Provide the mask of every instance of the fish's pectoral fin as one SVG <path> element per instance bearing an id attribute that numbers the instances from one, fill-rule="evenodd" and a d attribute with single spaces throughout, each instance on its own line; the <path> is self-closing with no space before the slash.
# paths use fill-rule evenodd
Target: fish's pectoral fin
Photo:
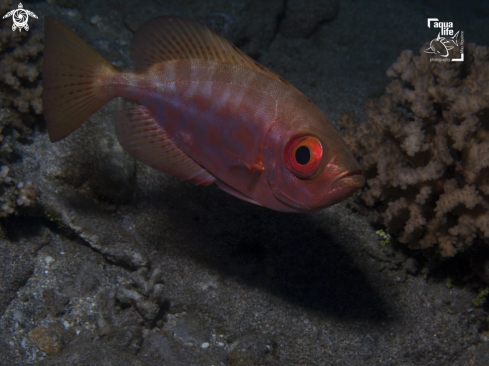
<path id="1" fill-rule="evenodd" d="M 261 204 L 252 198 L 247 196 L 244 194 L 238 191 L 222 181 L 216 179 L 216 183 L 220 189 L 238 198 L 247 202 L 255 204 L 261 206 Z"/>
<path id="2" fill-rule="evenodd" d="M 247 168 L 251 170 L 258 171 L 262 171 L 264 170 L 264 166 L 262 162 L 257 158 L 254 163 L 250 162 L 236 154 L 226 149 L 223 149 L 224 154 L 235 159 L 239 161 Z"/>
<path id="3" fill-rule="evenodd" d="M 184 180 L 188 180 L 196 184 L 203 185 L 208 185 L 214 182 L 215 178 L 206 170 L 198 164 L 173 143 L 164 130 L 152 117 L 146 107 L 129 101 L 123 101 L 121 104 L 118 118 L 116 122 L 116 134 L 119 142 L 130 154 L 143 163 L 153 168 L 167 173 Z"/>

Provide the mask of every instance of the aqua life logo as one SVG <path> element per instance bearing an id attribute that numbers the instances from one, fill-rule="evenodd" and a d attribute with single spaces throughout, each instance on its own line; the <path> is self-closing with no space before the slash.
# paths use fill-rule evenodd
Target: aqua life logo
<path id="1" fill-rule="evenodd" d="M 12 16 L 13 22 L 12 29 L 14 32 L 17 28 L 21 32 L 24 28 L 27 32 L 29 29 L 28 20 L 29 16 L 37 19 L 39 17 L 31 11 L 24 9 L 22 3 L 19 3 L 18 8 L 11 11 L 7 13 L 3 16 L 3 19 L 7 18 Z"/>
<path id="2" fill-rule="evenodd" d="M 430 62 L 450 62 L 448 61 L 461 62 L 464 60 L 464 35 L 463 31 L 458 31 L 454 33 L 452 22 L 441 22 L 436 18 L 428 18 L 428 26 L 430 29 L 432 24 L 434 29 L 435 27 L 439 29 L 437 37 L 430 41 L 430 47 L 423 51 L 434 56 L 430 58 Z M 458 57 L 458 50 L 460 53 L 460 57 Z M 453 57 L 457 54 L 457 58 Z"/>

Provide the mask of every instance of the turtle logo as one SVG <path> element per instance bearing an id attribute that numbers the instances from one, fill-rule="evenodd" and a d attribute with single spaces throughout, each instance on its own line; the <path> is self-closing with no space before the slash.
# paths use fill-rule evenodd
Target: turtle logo
<path id="1" fill-rule="evenodd" d="M 12 16 L 13 21 L 12 30 L 14 31 L 18 28 L 20 32 L 24 29 L 27 31 L 29 30 L 28 21 L 29 16 L 37 19 L 39 17 L 31 11 L 23 9 L 22 3 L 19 3 L 18 8 L 11 11 L 4 15 L 3 18 L 4 19 Z"/>

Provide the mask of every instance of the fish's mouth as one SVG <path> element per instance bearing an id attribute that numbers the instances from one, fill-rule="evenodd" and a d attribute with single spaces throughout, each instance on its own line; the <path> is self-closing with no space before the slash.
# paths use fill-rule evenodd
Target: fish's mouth
<path id="1" fill-rule="evenodd" d="M 365 183 L 365 179 L 360 169 L 352 171 L 347 171 L 337 176 L 330 186 L 327 193 L 328 199 L 331 205 L 338 203 L 350 197 L 359 189 L 363 187 Z"/>
<path id="2" fill-rule="evenodd" d="M 338 184 L 338 183 L 345 184 L 344 182 L 345 180 L 348 182 L 353 180 L 357 177 L 361 177 L 364 182 L 364 179 L 362 171 L 362 170 L 358 169 L 359 170 L 350 171 L 346 171 L 338 175 L 332 183 L 331 185 L 332 187 L 330 190 L 335 188 Z"/>
<path id="3" fill-rule="evenodd" d="M 275 197 L 283 203 L 295 209 L 295 211 L 304 212 L 314 211 L 328 207 L 338 203 L 350 197 L 359 189 L 363 187 L 365 183 L 365 179 L 361 170 L 359 168 L 358 170 L 346 171 L 339 174 L 328 182 L 322 181 L 325 186 L 323 192 L 327 192 L 318 199 L 309 201 L 305 204 L 284 192 L 274 192 Z"/>

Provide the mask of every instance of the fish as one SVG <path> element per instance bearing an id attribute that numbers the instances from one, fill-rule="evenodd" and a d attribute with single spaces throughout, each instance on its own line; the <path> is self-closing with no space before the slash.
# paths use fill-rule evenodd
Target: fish
<path id="1" fill-rule="evenodd" d="M 365 184 L 361 169 L 333 124 L 314 102 L 286 80 L 257 62 L 224 38 L 196 21 L 176 16 L 161 16 L 148 21 L 135 34 L 128 49 L 135 69 L 122 70 L 108 61 L 60 21 L 46 15 L 45 20 L 45 42 L 43 66 L 43 107 L 47 130 L 51 143 L 66 137 L 111 99 L 120 97 L 119 110 L 115 123 L 115 132 L 120 145 L 139 161 L 153 168 L 198 185 L 216 184 L 220 189 L 245 201 L 277 211 L 290 212 L 307 212 L 319 210 L 345 200 Z"/>

